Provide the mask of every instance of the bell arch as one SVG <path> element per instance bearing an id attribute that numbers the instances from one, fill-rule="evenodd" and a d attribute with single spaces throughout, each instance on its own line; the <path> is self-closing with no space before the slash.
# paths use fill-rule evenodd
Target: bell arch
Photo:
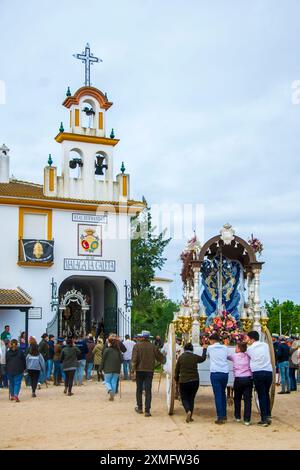
<path id="1" fill-rule="evenodd" d="M 95 164 L 95 177 L 97 180 L 101 180 L 105 179 L 108 168 L 108 154 L 103 151 L 97 151 L 94 156 Z"/>
<path id="2" fill-rule="evenodd" d="M 83 160 L 84 158 L 82 150 L 81 150 L 77 148 L 72 148 L 69 152 L 69 174 L 70 178 L 78 179 L 82 177 L 83 165 Z"/>
<path id="3" fill-rule="evenodd" d="M 87 98 L 82 100 L 81 105 L 81 127 L 86 128 L 91 128 L 91 129 L 95 128 L 95 124 L 96 108 L 97 110 L 96 104 L 94 100 L 90 98 Z"/>

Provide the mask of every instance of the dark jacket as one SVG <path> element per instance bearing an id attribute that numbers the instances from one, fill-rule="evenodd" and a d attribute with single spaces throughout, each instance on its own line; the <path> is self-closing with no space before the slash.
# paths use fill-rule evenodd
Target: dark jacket
<path id="1" fill-rule="evenodd" d="M 60 361 L 60 358 L 63 347 L 63 345 L 59 343 L 58 343 L 54 345 L 54 351 L 53 360 L 56 361 Z"/>
<path id="2" fill-rule="evenodd" d="M 206 359 L 207 354 L 207 350 L 203 349 L 202 356 L 187 351 L 180 355 L 177 361 L 175 371 L 175 381 L 181 383 L 185 383 L 193 381 L 199 381 L 198 364 L 204 362 Z"/>
<path id="3" fill-rule="evenodd" d="M 14 351 L 10 349 L 6 353 L 6 373 L 10 375 L 18 375 L 23 374 L 23 373 L 26 368 L 26 359 L 24 354 L 18 347 L 18 349 Z"/>
<path id="4" fill-rule="evenodd" d="M 93 340 L 88 340 L 86 344 L 87 344 L 88 352 L 86 356 L 86 359 L 87 363 L 93 363 L 93 354 L 92 354 L 94 347 L 95 349 L 95 344 Z"/>
<path id="5" fill-rule="evenodd" d="M 102 358 L 101 368 L 104 372 L 105 373 L 113 373 L 120 374 L 122 361 L 122 355 L 119 349 L 118 348 L 110 347 L 105 348 Z"/>
<path id="6" fill-rule="evenodd" d="M 142 371 L 153 372 L 154 370 L 156 361 L 162 363 L 165 361 L 163 354 L 159 351 L 157 347 L 148 340 L 142 340 L 135 345 L 133 349 L 132 356 L 131 365 L 133 371 Z"/>
<path id="7" fill-rule="evenodd" d="M 49 349 L 48 354 L 48 359 L 49 359 L 53 360 L 54 354 L 54 341 L 50 340 L 49 339 L 48 345 Z"/>
<path id="8" fill-rule="evenodd" d="M 277 359 L 278 363 L 289 361 L 290 355 L 290 348 L 287 344 L 283 343 L 280 343 L 278 348 L 277 355 Z"/>
<path id="9" fill-rule="evenodd" d="M 49 358 L 49 345 L 47 341 L 43 339 L 42 339 L 38 347 L 39 351 L 42 355 L 45 361 L 47 361 Z"/>
<path id="10" fill-rule="evenodd" d="M 86 356 L 88 352 L 88 349 L 87 344 L 85 340 L 79 340 L 75 342 L 75 346 L 80 350 L 80 358 L 79 356 L 78 360 L 82 360 L 86 359 Z"/>
<path id="11" fill-rule="evenodd" d="M 278 358 L 278 350 L 280 343 L 278 341 L 274 341 L 273 344 L 274 351 L 275 357 L 275 361 L 277 364 Z"/>
<path id="12" fill-rule="evenodd" d="M 81 355 L 81 351 L 75 346 L 70 346 L 66 345 L 61 352 L 60 361 L 62 364 L 62 369 L 64 370 L 72 368 L 77 368 L 79 358 Z"/>

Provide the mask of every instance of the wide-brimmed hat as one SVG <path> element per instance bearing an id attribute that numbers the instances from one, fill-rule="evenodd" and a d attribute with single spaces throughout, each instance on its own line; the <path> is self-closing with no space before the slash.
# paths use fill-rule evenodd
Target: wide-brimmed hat
<path id="1" fill-rule="evenodd" d="M 145 338 L 149 338 L 150 336 L 150 332 L 146 330 L 143 330 L 141 334 L 142 337 Z"/>

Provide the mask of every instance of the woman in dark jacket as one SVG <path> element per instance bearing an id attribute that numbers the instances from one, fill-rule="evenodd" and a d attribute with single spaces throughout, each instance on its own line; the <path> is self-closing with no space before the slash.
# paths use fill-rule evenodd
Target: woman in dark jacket
<path id="1" fill-rule="evenodd" d="M 122 361 L 122 355 L 119 347 L 119 343 L 117 339 L 110 337 L 108 341 L 108 347 L 105 348 L 103 353 L 102 360 L 101 368 L 104 372 L 105 383 L 109 396 L 109 400 L 113 401 L 116 392 L 120 374 Z"/>
<path id="2" fill-rule="evenodd" d="M 19 395 L 22 381 L 23 373 L 26 367 L 26 362 L 24 354 L 18 346 L 18 342 L 16 339 L 12 339 L 10 345 L 10 349 L 6 353 L 6 368 L 9 384 L 9 388 L 10 400 L 19 402 Z"/>
<path id="3" fill-rule="evenodd" d="M 207 345 L 203 345 L 203 351 L 202 356 L 193 353 L 193 346 L 191 343 L 187 343 L 184 347 L 184 352 L 178 358 L 175 370 L 175 381 L 179 383 L 181 400 L 186 413 L 186 422 L 194 421 L 192 418 L 194 406 L 194 402 L 199 386 L 199 381 L 198 364 L 204 362 L 206 359 L 207 349 Z"/>
<path id="4" fill-rule="evenodd" d="M 61 353 L 60 360 L 62 364 L 62 368 L 65 374 L 65 386 L 64 393 L 69 396 L 73 396 L 72 389 L 75 372 L 77 368 L 78 363 L 78 359 L 79 359 L 81 355 L 81 351 L 74 345 L 74 341 L 72 338 L 68 338 L 66 344 Z"/>

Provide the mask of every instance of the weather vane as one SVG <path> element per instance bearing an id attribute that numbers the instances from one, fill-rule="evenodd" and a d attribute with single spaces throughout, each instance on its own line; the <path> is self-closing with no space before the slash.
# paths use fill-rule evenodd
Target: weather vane
<path id="1" fill-rule="evenodd" d="M 102 62 L 102 59 L 92 56 L 94 55 L 90 52 L 90 48 L 89 43 L 87 43 L 85 49 L 86 50 L 81 53 L 83 54 L 73 54 L 73 58 L 74 57 L 81 60 L 83 64 L 84 62 L 85 64 L 85 86 L 90 86 L 90 65 L 96 62 Z"/>

